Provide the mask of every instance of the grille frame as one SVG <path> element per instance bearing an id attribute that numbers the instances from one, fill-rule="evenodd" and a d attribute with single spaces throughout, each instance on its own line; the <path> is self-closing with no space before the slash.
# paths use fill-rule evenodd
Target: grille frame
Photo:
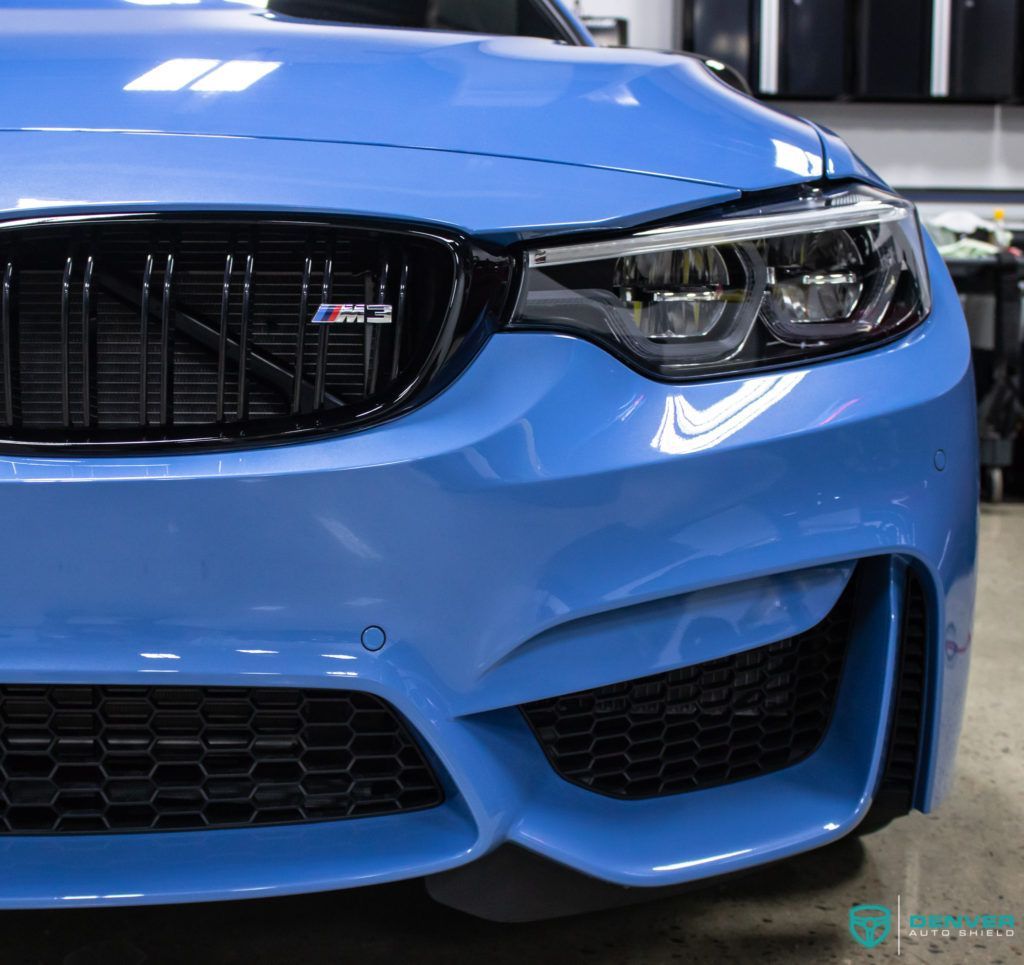
<path id="1" fill-rule="evenodd" d="M 645 677 L 523 704 L 519 709 L 549 765 L 560 779 L 584 790 L 619 801 L 651 800 L 715 788 L 779 772 L 807 760 L 821 747 L 831 728 L 848 662 L 847 658 L 855 629 L 855 604 L 860 584 L 859 572 L 855 571 L 834 607 L 818 625 L 793 637 L 719 658 Z M 821 718 L 815 740 L 805 744 L 798 755 L 790 755 L 783 763 L 747 772 L 705 779 L 664 778 L 658 774 L 662 787 L 655 791 L 628 793 L 628 783 L 640 780 L 626 777 L 625 786 L 613 789 L 577 775 L 579 771 L 593 775 L 596 756 L 592 751 L 589 771 L 578 768 L 573 771 L 561 766 L 551 741 L 552 715 L 560 713 L 558 706 L 561 702 L 590 700 L 595 706 L 603 694 L 611 700 L 625 692 L 624 700 L 630 700 L 643 688 L 661 687 L 665 696 L 648 697 L 648 702 L 663 700 L 661 721 L 669 720 L 669 688 L 680 685 L 679 678 L 691 674 L 720 673 L 729 664 L 739 664 L 733 672 L 737 677 L 751 670 L 742 663 L 763 653 L 774 660 L 799 648 L 802 643 L 823 634 L 838 636 L 835 642 L 825 641 L 833 650 L 824 657 L 831 663 L 827 711 Z M 594 709 L 590 734 L 594 734 L 599 723 L 599 713 Z M 670 780 L 688 782 L 690 786 L 663 787 Z M 699 704 L 703 698 L 702 694 L 690 699 Z M 796 653 L 798 661 L 806 656 Z M 649 720 L 657 720 L 656 715 L 650 715 Z M 729 728 L 736 726 L 730 718 Z"/>
<path id="2" fill-rule="evenodd" d="M 190 761 L 174 753 L 185 739 L 179 735 L 167 737 L 169 754 L 161 761 L 154 746 L 144 751 L 129 743 L 138 733 L 123 721 L 117 722 L 110 714 L 97 725 L 120 739 L 120 746 L 101 745 L 102 757 L 98 763 L 71 755 L 53 764 L 47 778 L 21 775 L 11 779 L 9 757 L 20 753 L 25 758 L 33 755 L 9 749 L 6 730 L 0 722 L 0 838 L 148 834 L 269 828 L 308 825 L 414 813 L 439 808 L 447 799 L 445 778 L 428 746 L 394 706 L 382 698 L 365 691 L 308 688 L 112 685 L 82 684 L 0 684 L 0 705 L 13 700 L 51 700 L 55 691 L 91 695 L 94 715 L 103 718 L 107 702 L 151 702 L 150 692 L 165 694 L 163 713 L 181 718 L 190 710 L 204 716 L 210 703 L 220 701 L 220 719 L 206 720 L 204 733 L 198 740 L 207 746 L 205 757 L 229 762 L 220 772 L 211 774 L 208 762 Z M 359 802 L 348 805 L 348 813 L 304 813 L 294 818 L 272 817 L 258 820 L 259 805 L 252 803 L 253 817 L 248 820 L 221 820 L 192 823 L 167 821 L 158 825 L 156 797 L 162 793 L 179 793 L 191 785 L 168 778 L 160 788 L 156 772 L 160 767 L 197 768 L 204 771 L 204 784 L 249 781 L 249 801 L 261 793 L 299 785 L 304 780 L 321 781 L 346 774 L 345 768 L 329 769 L 321 765 L 312 769 L 296 762 L 304 777 L 275 783 L 266 778 L 257 778 L 254 772 L 263 765 L 277 765 L 291 761 L 279 755 L 251 756 L 249 772 L 242 778 L 236 765 L 232 774 L 231 754 L 239 757 L 247 753 L 228 746 L 232 734 L 242 729 L 236 721 L 224 716 L 225 702 L 238 704 L 245 701 L 265 715 L 309 714 L 308 704 L 349 704 L 350 714 L 348 721 L 306 720 L 303 727 L 351 731 L 351 742 L 363 736 L 350 721 L 360 713 L 384 718 L 400 748 L 389 755 L 364 755 L 364 761 L 403 754 L 412 762 L 402 766 L 420 771 L 430 785 L 420 790 L 425 799 L 413 805 L 373 809 L 360 808 Z M 149 826 L 87 827 L 83 824 L 65 827 L 11 827 L 11 808 L 18 806 L 57 809 L 57 797 L 69 791 L 81 794 L 92 793 L 104 797 L 104 807 L 151 807 L 155 815 Z M 57 784 L 56 769 L 107 769 L 122 761 L 130 763 L 144 755 L 150 757 L 151 773 L 146 777 L 130 772 L 125 764 L 117 776 L 96 789 L 81 782 L 57 790 L 51 804 L 10 804 L 12 783 L 29 780 Z M 149 802 L 110 801 L 112 781 L 121 781 L 122 793 L 130 783 L 148 782 L 153 788 Z M 401 780 L 381 774 L 361 774 L 347 777 L 353 788 L 357 782 Z M 239 798 L 211 797 L 205 787 L 201 792 L 205 800 L 204 808 L 237 802 Z M 305 811 L 312 794 L 301 803 L 278 804 L 277 811 Z M 56 712 L 81 716 L 86 712 L 72 701 Z M 306 745 L 306 753 L 336 753 L 337 747 Z M 261 739 L 270 742 L 286 739 L 284 733 L 254 736 L 249 744 Z M 187 708 L 183 702 L 186 694 L 200 695 L 200 707 Z M 165 811 L 167 815 L 191 816 L 196 810 Z M 55 759 L 54 748 L 34 756 Z M 357 763 L 354 751 L 349 753 L 353 759 L 349 769 Z M 88 820 L 80 814 L 75 820 Z M 300 742 L 306 738 L 293 735 Z M 212 744 L 219 737 L 219 745 Z"/>
<path id="3" fill-rule="evenodd" d="M 443 228 L 376 219 L 303 212 L 247 211 L 140 211 L 48 216 L 0 221 L 0 251 L 11 251 L 10 232 L 45 230 L 97 232 L 105 225 L 152 226 L 179 230 L 188 224 L 230 226 L 249 231 L 284 228 L 380 237 L 433 247 L 451 266 L 449 297 L 431 347 L 415 370 L 358 404 L 257 420 L 229 419 L 207 424 L 141 425 L 123 429 L 86 427 L 23 430 L 18 426 L 10 386 L 20 364 L 17 352 L 6 351 L 17 333 L 16 314 L 9 309 L 18 287 L 7 268 L 11 258 L 0 257 L 0 360 L 9 369 L 0 375 L 0 453 L 11 455 L 134 455 L 263 448 L 351 434 L 396 418 L 420 406 L 447 387 L 473 359 L 506 314 L 517 286 L 518 260 L 497 248 L 487 248 L 465 234 Z M 153 287 L 149 317 L 158 317 L 162 299 L 160 286 Z M 69 320 L 73 334 L 85 325 L 73 309 Z M 317 305 L 320 293 L 310 291 L 310 315 Z M 236 259 L 235 273 L 240 275 L 244 269 L 245 256 Z M 76 307 L 80 314 L 88 296 L 80 294 Z M 307 342 L 318 334 L 306 329 Z M 88 392 L 88 381 L 83 379 L 82 395 Z"/>

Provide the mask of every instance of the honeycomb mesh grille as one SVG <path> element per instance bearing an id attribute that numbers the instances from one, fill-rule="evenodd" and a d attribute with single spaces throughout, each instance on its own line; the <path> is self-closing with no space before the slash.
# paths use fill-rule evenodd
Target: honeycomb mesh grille
<path id="1" fill-rule="evenodd" d="M 23 686 L 0 686 L 0 833 L 122 832 L 235 827 L 342 819 L 422 809 L 442 803 L 442 792 L 428 763 L 402 721 L 388 704 L 369 694 L 315 690 L 163 687 Z"/>
<path id="2" fill-rule="evenodd" d="M 569 782 L 607 795 L 630 799 L 649 798 L 709 788 L 783 769 L 808 757 L 821 743 L 831 720 L 850 634 L 854 580 L 824 622 L 801 635 L 749 651 L 654 676 L 524 705 L 522 709 L 555 770 Z"/>

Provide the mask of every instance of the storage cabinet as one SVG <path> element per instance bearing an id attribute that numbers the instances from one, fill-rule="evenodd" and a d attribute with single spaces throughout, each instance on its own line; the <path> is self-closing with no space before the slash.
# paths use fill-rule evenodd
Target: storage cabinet
<path id="1" fill-rule="evenodd" d="M 780 16 L 779 94 L 786 97 L 835 98 L 848 92 L 852 4 L 847 0 L 781 0 Z"/>
<path id="2" fill-rule="evenodd" d="M 1020 12 L 1018 0 L 953 0 L 950 76 L 950 96 L 964 100 L 1002 100 L 1010 98 L 1014 93 L 1020 66 Z"/>
<path id="3" fill-rule="evenodd" d="M 918 99 L 931 96 L 932 34 L 933 0 L 860 0 L 857 21 L 855 87 L 854 93 L 861 97 L 875 99 Z"/>
<path id="4" fill-rule="evenodd" d="M 737 70 L 753 86 L 757 83 L 756 46 L 758 7 L 758 0 L 691 0 L 685 5 L 683 20 L 683 48 L 715 58 Z"/>
<path id="5" fill-rule="evenodd" d="M 999 102 L 1024 100 L 1024 0 L 679 0 L 682 48 L 719 59 L 740 71 L 758 95 L 803 99 L 851 98 L 870 101 L 916 101 L 934 99 L 958 101 Z"/>

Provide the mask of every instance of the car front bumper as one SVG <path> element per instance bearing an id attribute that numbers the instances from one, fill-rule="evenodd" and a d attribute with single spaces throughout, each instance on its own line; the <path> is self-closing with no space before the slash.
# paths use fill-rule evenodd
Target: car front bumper
<path id="1" fill-rule="evenodd" d="M 464 865 L 508 841 L 606 881 L 653 888 L 729 872 L 828 843 L 850 831 L 865 816 L 879 783 L 894 683 L 901 568 L 913 564 L 925 581 L 935 637 L 917 807 L 932 809 L 949 786 L 968 668 L 975 578 L 977 466 L 970 347 L 956 296 L 933 250 L 934 308 L 928 321 L 896 344 L 841 360 L 746 378 L 682 386 L 651 382 L 585 341 L 548 334 L 498 334 L 449 390 L 405 418 L 357 435 L 297 446 L 166 457 L 56 459 L 4 456 L 0 462 L 0 509 L 4 538 L 0 682 L 312 687 L 367 690 L 392 702 L 419 735 L 447 786 L 446 804 L 417 813 L 295 826 L 165 833 L 0 837 L 2 908 L 188 901 L 335 889 L 436 873 Z M 860 612 L 831 728 L 819 749 L 801 764 L 750 780 L 670 797 L 622 802 L 575 787 L 554 773 L 517 707 L 526 702 L 644 676 L 760 646 L 815 626 L 838 599 L 856 561 L 871 559 L 872 604 Z M 389 642 L 376 653 L 362 648 L 359 636 L 368 626 L 384 627 Z"/>

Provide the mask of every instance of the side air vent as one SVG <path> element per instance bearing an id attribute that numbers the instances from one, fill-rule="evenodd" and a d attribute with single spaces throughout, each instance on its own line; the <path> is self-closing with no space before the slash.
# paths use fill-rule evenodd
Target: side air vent
<path id="1" fill-rule="evenodd" d="M 926 704 L 928 637 L 928 614 L 926 598 L 920 578 L 912 571 L 907 574 L 897 673 L 895 699 L 883 774 L 873 807 L 865 823 L 869 827 L 882 825 L 892 818 L 907 813 L 913 808 L 916 791 Z"/>
<path id="2" fill-rule="evenodd" d="M 819 625 L 796 637 L 708 662 L 641 679 L 532 703 L 521 708 L 555 770 L 569 782 L 611 796 L 630 799 L 649 798 L 708 788 L 781 770 L 807 758 L 819 746 L 830 725 L 852 627 L 855 578 L 829 615 Z"/>
<path id="3" fill-rule="evenodd" d="M 0 225 L 0 441 L 44 447 L 279 441 L 314 432 L 337 431 L 360 426 L 419 400 L 461 344 L 473 316 L 504 296 L 509 268 L 459 240 L 413 229 L 393 230 L 298 219 L 139 217 Z"/>

